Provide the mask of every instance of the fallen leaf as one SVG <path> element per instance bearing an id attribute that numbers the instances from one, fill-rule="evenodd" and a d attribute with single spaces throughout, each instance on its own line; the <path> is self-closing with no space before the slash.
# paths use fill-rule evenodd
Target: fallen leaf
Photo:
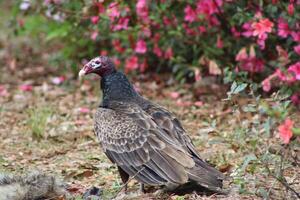
<path id="1" fill-rule="evenodd" d="M 201 101 L 197 101 L 193 103 L 195 104 L 194 105 L 199 107 L 203 106 L 203 102 Z"/>
<path id="2" fill-rule="evenodd" d="M 6 88 L 4 87 L 6 86 L 0 85 L 0 96 L 5 97 L 9 96 L 9 94 Z"/>
<path id="3" fill-rule="evenodd" d="M 180 106 L 185 107 L 193 105 L 192 104 L 192 102 L 190 101 L 183 101 L 180 99 L 179 98 L 176 102 L 177 105 Z"/>
<path id="4" fill-rule="evenodd" d="M 90 111 L 90 109 L 86 107 L 81 107 L 77 110 L 81 113 L 89 113 Z"/>
<path id="5" fill-rule="evenodd" d="M 80 178 L 89 177 L 93 176 L 93 171 L 91 170 L 86 170 L 82 172 L 75 175 L 75 177 Z"/>
<path id="6" fill-rule="evenodd" d="M 19 89 L 22 91 L 32 91 L 33 87 L 32 85 L 27 84 L 23 84 L 19 86 Z"/>
<path id="7" fill-rule="evenodd" d="M 169 95 L 172 99 L 177 99 L 180 95 L 180 93 L 178 92 L 170 92 Z"/>
<path id="8" fill-rule="evenodd" d="M 66 79 L 66 77 L 64 76 L 61 76 L 57 77 L 53 77 L 51 80 L 52 83 L 56 85 L 59 85 L 63 83 Z"/>

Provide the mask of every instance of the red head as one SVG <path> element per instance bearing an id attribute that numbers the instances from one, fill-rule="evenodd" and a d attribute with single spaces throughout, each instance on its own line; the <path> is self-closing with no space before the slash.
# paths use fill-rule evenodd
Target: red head
<path id="1" fill-rule="evenodd" d="M 80 70 L 79 75 L 80 77 L 86 75 L 86 74 L 95 73 L 99 75 L 100 76 L 104 76 L 116 71 L 113 63 L 108 57 L 104 56 L 101 56 L 94 58 L 91 60 Z"/>

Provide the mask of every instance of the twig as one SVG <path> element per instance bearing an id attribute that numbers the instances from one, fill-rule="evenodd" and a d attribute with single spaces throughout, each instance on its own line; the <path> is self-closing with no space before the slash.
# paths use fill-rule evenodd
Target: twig
<path id="1" fill-rule="evenodd" d="M 279 177 L 277 176 L 272 172 L 271 171 L 269 167 L 266 163 L 264 163 L 265 167 L 270 175 L 274 178 L 284 186 L 286 187 L 286 189 L 291 191 L 299 198 L 300 198 L 300 194 L 291 187 L 290 186 L 287 182 L 283 176 Z"/>
<path id="2" fill-rule="evenodd" d="M 126 183 L 124 183 L 120 189 L 114 197 L 115 199 L 117 197 L 119 193 L 123 190 L 130 181 L 135 178 L 138 174 L 139 173 L 146 168 L 144 167 L 142 168 L 136 172 L 133 176 L 128 179 Z"/>

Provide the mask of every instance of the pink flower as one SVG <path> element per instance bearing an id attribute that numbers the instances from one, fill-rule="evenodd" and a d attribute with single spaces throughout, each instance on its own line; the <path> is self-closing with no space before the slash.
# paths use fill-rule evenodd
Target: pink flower
<path id="1" fill-rule="evenodd" d="M 267 38 L 268 37 L 267 34 L 262 34 L 261 37 L 260 36 L 257 40 L 257 44 L 259 45 L 260 49 L 264 49 L 265 47 L 265 41 Z"/>
<path id="2" fill-rule="evenodd" d="M 274 23 L 270 21 L 270 20 L 266 18 L 267 19 L 261 19 L 259 20 L 261 21 L 252 23 L 251 27 L 252 27 L 254 31 L 253 32 L 253 36 L 258 36 L 259 38 L 264 37 L 266 33 L 270 33 L 272 30 L 273 24 Z"/>
<path id="3" fill-rule="evenodd" d="M 81 107 L 77 110 L 81 113 L 85 113 L 85 114 L 90 112 L 90 109 L 86 107 Z"/>
<path id="4" fill-rule="evenodd" d="M 246 70 L 244 71 L 255 72 L 262 72 L 264 69 L 264 64 L 263 60 L 256 58 L 249 58 L 241 62 L 241 69 Z"/>
<path id="5" fill-rule="evenodd" d="M 131 56 L 130 58 L 126 59 L 125 66 L 125 71 L 127 74 L 130 70 L 131 71 L 135 70 L 139 68 L 138 61 L 138 57 L 136 56 Z"/>
<path id="6" fill-rule="evenodd" d="M 300 93 L 296 93 L 291 96 L 291 100 L 294 105 L 300 105 Z"/>
<path id="7" fill-rule="evenodd" d="M 192 102 L 190 101 L 184 101 L 180 99 L 179 98 L 176 102 L 177 106 L 183 107 L 187 107 L 192 105 Z"/>
<path id="8" fill-rule="evenodd" d="M 242 48 L 236 56 L 235 60 L 238 61 L 239 61 L 240 64 L 239 65 L 241 69 L 246 71 L 253 72 L 260 72 L 264 70 L 264 65 L 263 60 L 256 58 L 254 48 L 250 48 L 250 53 L 248 56 L 246 48 Z"/>
<path id="9" fill-rule="evenodd" d="M 123 17 L 119 18 L 119 19 L 116 25 L 112 25 L 112 30 L 114 31 L 123 30 L 127 30 L 128 28 L 129 18 L 127 17 Z"/>
<path id="10" fill-rule="evenodd" d="M 243 36 L 246 37 L 251 37 L 253 34 L 253 30 L 251 26 L 251 22 L 247 22 L 242 25 L 242 29 L 244 30 L 242 33 Z"/>
<path id="11" fill-rule="evenodd" d="M 289 72 L 287 73 L 282 72 L 280 69 L 277 69 L 275 73 L 276 73 L 276 75 L 279 79 L 279 80 L 287 83 L 290 84 L 294 83 L 296 80 L 295 74 L 291 71 L 287 71 Z"/>
<path id="12" fill-rule="evenodd" d="M 172 99 L 178 99 L 180 97 L 180 93 L 178 92 L 170 92 L 170 94 L 169 94 Z"/>
<path id="13" fill-rule="evenodd" d="M 187 5 L 184 10 L 185 15 L 184 20 L 191 23 L 192 22 L 196 21 L 197 17 L 196 11 L 189 5 Z"/>
<path id="14" fill-rule="evenodd" d="M 25 20 L 23 19 L 18 19 L 18 23 L 21 28 L 23 28 L 25 23 Z"/>
<path id="15" fill-rule="evenodd" d="M 254 18 L 258 19 L 262 18 L 262 13 L 260 9 L 257 9 L 255 13 Z"/>
<path id="16" fill-rule="evenodd" d="M 199 70 L 199 68 L 195 68 L 194 72 L 195 80 L 196 82 L 201 80 L 200 68 Z"/>
<path id="17" fill-rule="evenodd" d="M 109 55 L 107 54 L 109 53 L 105 50 L 101 50 L 100 53 L 100 55 L 105 56 Z"/>
<path id="18" fill-rule="evenodd" d="M 278 53 L 278 58 L 277 60 L 283 65 L 285 65 L 289 63 L 290 62 L 288 52 L 280 46 L 278 45 L 276 45 L 276 50 Z"/>
<path id="19" fill-rule="evenodd" d="M 183 24 L 183 27 L 188 35 L 193 36 L 197 34 L 197 33 L 194 29 L 190 28 L 187 24 Z"/>
<path id="20" fill-rule="evenodd" d="M 165 53 L 164 58 L 167 59 L 171 59 L 173 56 L 173 51 L 171 47 L 168 47 Z"/>
<path id="21" fill-rule="evenodd" d="M 121 45 L 121 44 L 120 40 L 116 39 L 114 39 L 113 41 L 112 39 L 112 44 L 115 50 L 119 53 L 123 53 L 125 50 Z"/>
<path id="22" fill-rule="evenodd" d="M 143 26 L 141 29 L 141 31 L 145 37 L 150 37 L 151 35 L 151 29 L 147 26 Z"/>
<path id="23" fill-rule="evenodd" d="M 238 30 L 234 27 L 231 27 L 231 32 L 235 38 L 239 38 L 241 36 L 241 32 L 237 31 Z M 252 33 L 251 34 L 252 36 Z"/>
<path id="24" fill-rule="evenodd" d="M 163 53 L 161 49 L 159 48 L 157 44 L 155 44 L 153 49 L 153 53 L 158 57 L 162 57 Z"/>
<path id="25" fill-rule="evenodd" d="M 169 18 L 165 16 L 164 15 L 163 20 L 164 25 L 169 26 L 173 24 L 173 23 L 172 19 Z"/>
<path id="26" fill-rule="evenodd" d="M 294 41 L 296 42 L 300 42 L 300 31 L 298 32 L 293 31 L 292 33 L 291 31 L 291 35 Z"/>
<path id="27" fill-rule="evenodd" d="M 142 91 L 139 84 L 138 83 L 133 85 L 135 91 L 139 93 Z"/>
<path id="28" fill-rule="evenodd" d="M 235 58 L 236 61 L 241 61 L 247 59 L 248 57 L 247 51 L 245 47 L 241 49 L 238 53 Z"/>
<path id="29" fill-rule="evenodd" d="M 23 84 L 19 86 L 19 89 L 23 91 L 32 91 L 33 87 L 32 85 L 27 84 Z"/>
<path id="30" fill-rule="evenodd" d="M 145 72 L 148 67 L 147 59 L 144 59 L 142 63 L 140 64 L 139 68 L 141 72 Z"/>
<path id="31" fill-rule="evenodd" d="M 290 33 L 291 35 L 291 31 L 288 24 L 283 18 L 279 18 L 278 21 L 278 35 L 283 38 L 286 38 Z"/>
<path id="32" fill-rule="evenodd" d="M 293 134 L 292 130 L 294 122 L 288 118 L 287 118 L 284 123 L 279 126 L 278 129 L 280 138 L 282 139 L 285 144 L 288 144 L 289 143 L 291 138 Z"/>
<path id="33" fill-rule="evenodd" d="M 300 80 L 300 62 L 298 62 L 294 64 L 289 66 L 288 71 L 289 72 L 294 73 L 296 80 Z"/>
<path id="34" fill-rule="evenodd" d="M 6 86 L 0 85 L 0 96 L 5 97 L 9 96 L 9 94 L 6 88 L 4 87 Z"/>
<path id="35" fill-rule="evenodd" d="M 115 19 L 116 17 L 117 19 L 120 15 L 119 7 L 117 2 L 112 2 L 114 3 L 110 3 L 108 9 L 107 8 L 108 15 L 112 23 Z"/>
<path id="36" fill-rule="evenodd" d="M 104 5 L 100 2 L 94 2 L 94 5 L 98 8 L 98 12 L 99 14 L 104 13 L 106 9 L 105 9 Z"/>
<path id="37" fill-rule="evenodd" d="M 135 51 L 136 53 L 145 54 L 147 50 L 147 46 L 145 41 L 141 39 L 139 39 L 136 44 Z"/>
<path id="38" fill-rule="evenodd" d="M 60 76 L 58 77 L 53 77 L 51 81 L 53 84 L 58 85 L 62 84 L 66 79 L 66 77 L 64 76 Z"/>
<path id="39" fill-rule="evenodd" d="M 113 58 L 113 62 L 117 68 L 121 65 L 121 61 L 119 59 L 115 58 Z"/>
<path id="40" fill-rule="evenodd" d="M 87 120 L 76 120 L 75 119 L 74 124 L 79 126 L 82 125 L 86 125 L 88 123 Z"/>
<path id="41" fill-rule="evenodd" d="M 209 73 L 209 74 L 214 75 L 218 75 L 222 74 L 222 72 L 220 68 L 216 62 L 212 60 L 210 60 L 208 65 L 209 71 L 208 69 Z"/>
<path id="42" fill-rule="evenodd" d="M 269 92 L 271 89 L 271 83 L 269 78 L 267 78 L 263 80 L 262 83 L 263 89 L 265 92 Z"/>
<path id="43" fill-rule="evenodd" d="M 300 44 L 296 46 L 294 46 L 294 50 L 299 56 L 300 54 Z"/>
<path id="44" fill-rule="evenodd" d="M 90 19 L 93 24 L 97 24 L 99 20 L 99 16 L 92 16 Z"/>
<path id="45" fill-rule="evenodd" d="M 201 101 L 198 101 L 194 102 L 194 105 L 198 107 L 199 107 L 203 106 L 203 102 Z"/>
<path id="46" fill-rule="evenodd" d="M 294 13 L 294 6 L 291 2 L 288 6 L 288 13 L 291 17 Z"/>
<path id="47" fill-rule="evenodd" d="M 223 49 L 223 42 L 220 35 L 218 35 L 217 38 L 216 47 L 221 49 L 222 47 Z"/>
<path id="48" fill-rule="evenodd" d="M 156 43 L 160 40 L 160 36 L 161 37 L 159 33 L 155 33 L 154 37 L 153 38 L 154 43 Z"/>
<path id="49" fill-rule="evenodd" d="M 279 79 L 281 81 L 286 81 L 287 79 L 286 75 L 279 69 L 277 69 L 275 73 L 276 73 L 276 75 Z"/>
<path id="50" fill-rule="evenodd" d="M 147 2 L 147 0 L 138 0 L 137 4 L 136 5 L 136 11 L 138 18 L 142 20 L 145 24 L 148 24 L 150 21 L 149 16 L 149 12 Z"/>
<path id="51" fill-rule="evenodd" d="M 216 26 L 220 25 L 220 23 L 218 19 L 214 16 L 210 16 L 208 19 L 209 23 L 209 25 L 213 27 Z"/>
<path id="52" fill-rule="evenodd" d="M 97 31 L 93 31 L 91 34 L 90 38 L 94 41 L 97 39 L 98 33 Z"/>
<path id="53" fill-rule="evenodd" d="M 204 26 L 198 26 L 198 31 L 201 33 L 205 33 L 206 31 L 206 27 Z"/>
<path id="54" fill-rule="evenodd" d="M 214 0 L 216 1 L 208 0 L 198 0 L 197 3 L 197 10 L 196 8 L 197 14 L 201 14 L 207 17 L 208 18 L 212 15 L 219 12 L 219 8 L 221 9 L 223 2 L 223 0 Z"/>

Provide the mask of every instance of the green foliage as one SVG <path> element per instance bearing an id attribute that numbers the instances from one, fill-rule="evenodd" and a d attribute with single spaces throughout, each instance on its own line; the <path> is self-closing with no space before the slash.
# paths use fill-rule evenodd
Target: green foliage
<path id="1" fill-rule="evenodd" d="M 20 0 L 15 2 L 12 11 L 14 16 L 15 30 L 17 34 L 26 34 L 32 37 L 36 37 L 50 45 L 59 46 L 50 58 L 56 65 L 65 66 L 76 72 L 76 64 L 84 59 L 88 59 L 100 54 L 109 54 L 118 66 L 125 68 L 125 71 L 139 70 L 143 72 L 147 69 L 158 71 L 168 70 L 173 73 L 175 78 L 183 82 L 187 79 L 198 78 L 194 70 L 199 68 L 201 76 L 212 75 L 223 75 L 225 83 L 239 82 L 250 83 L 254 82 L 260 84 L 262 80 L 272 74 L 277 70 L 282 70 L 285 74 L 287 67 L 298 61 L 298 54 L 293 50 L 298 40 L 289 32 L 287 38 L 278 33 L 281 18 L 288 27 L 296 27 L 299 19 L 299 6 L 294 6 L 295 3 L 262 1 L 256 0 L 251 2 L 239 1 L 225 1 L 221 0 L 211 1 L 204 0 L 194 1 L 119 1 L 115 0 L 98 2 L 89 0 L 75 1 L 32 1 L 29 8 L 20 9 L 24 1 Z M 275 88 L 288 87 L 290 96 L 300 84 L 287 84 L 282 80 L 282 85 L 273 84 Z M 255 23 L 264 24 L 260 37 L 254 34 Z M 249 60 L 245 59 L 245 51 L 243 60 L 237 58 L 242 49 L 249 51 Z M 294 9 L 294 13 L 289 12 L 286 8 L 292 5 Z M 138 47 L 138 41 L 142 41 L 142 45 Z M 265 86 L 264 91 L 271 90 Z M 267 25 L 261 21 L 267 20 Z M 244 28 L 248 23 L 249 29 Z"/>

